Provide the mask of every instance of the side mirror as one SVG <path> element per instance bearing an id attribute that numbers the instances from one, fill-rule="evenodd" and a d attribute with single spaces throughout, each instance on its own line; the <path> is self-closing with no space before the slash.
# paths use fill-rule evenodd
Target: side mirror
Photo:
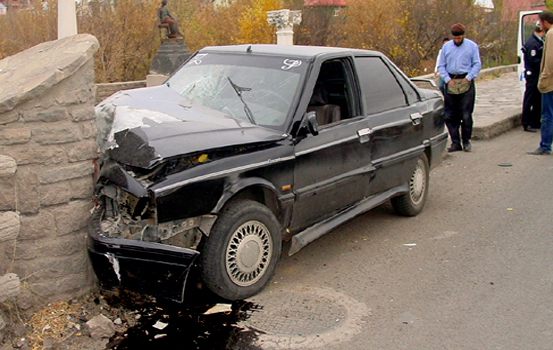
<path id="1" fill-rule="evenodd" d="M 312 111 L 307 113 L 307 127 L 310 133 L 316 136 L 319 134 L 317 118 L 316 112 Z"/>

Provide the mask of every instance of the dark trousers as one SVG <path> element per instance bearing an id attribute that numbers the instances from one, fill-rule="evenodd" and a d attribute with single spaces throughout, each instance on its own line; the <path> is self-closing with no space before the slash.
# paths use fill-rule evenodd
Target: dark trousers
<path id="1" fill-rule="evenodd" d="M 525 91 L 523 101 L 522 115 L 521 122 L 524 128 L 529 127 L 538 129 L 541 125 L 541 101 L 542 97 L 537 87 L 538 79 L 534 79 L 528 80 L 527 78 Z"/>
<path id="2" fill-rule="evenodd" d="M 447 84 L 446 87 L 446 93 L 444 97 L 444 105 L 445 122 L 447 127 L 453 144 L 461 144 L 461 140 L 465 141 L 469 141 L 472 135 L 473 121 L 472 114 L 474 110 L 475 100 L 475 86 L 474 81 L 471 81 L 469 90 L 463 94 L 452 95 L 447 92 Z"/>

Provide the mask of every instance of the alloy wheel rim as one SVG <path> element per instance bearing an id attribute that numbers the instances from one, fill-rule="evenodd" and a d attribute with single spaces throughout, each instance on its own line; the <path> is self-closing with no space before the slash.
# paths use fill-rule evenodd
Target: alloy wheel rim
<path id="1" fill-rule="evenodd" d="M 422 201 L 424 193 L 426 186 L 426 178 L 424 169 L 424 165 L 422 160 L 418 160 L 417 165 L 414 171 L 410 181 L 410 194 L 413 204 L 418 205 Z"/>
<path id="2" fill-rule="evenodd" d="M 272 254 L 272 241 L 270 233 L 266 226 L 262 223 L 256 220 L 252 220 L 245 223 L 238 227 L 233 233 L 228 244 L 225 256 L 226 268 L 228 274 L 232 282 L 240 286 L 244 287 L 252 285 L 258 281 L 265 273 L 269 266 Z"/>

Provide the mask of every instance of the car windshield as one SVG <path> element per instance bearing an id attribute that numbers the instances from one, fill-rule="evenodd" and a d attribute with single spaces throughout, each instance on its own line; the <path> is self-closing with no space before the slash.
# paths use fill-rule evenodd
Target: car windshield
<path id="1" fill-rule="evenodd" d="M 297 95 L 301 80 L 307 65 L 299 59 L 278 57 L 204 53 L 199 53 L 183 66 L 166 82 L 170 88 L 189 99 L 191 105 L 201 105 L 217 110 L 238 119 L 245 120 L 254 124 L 282 130 L 285 124 L 295 96 Z"/>

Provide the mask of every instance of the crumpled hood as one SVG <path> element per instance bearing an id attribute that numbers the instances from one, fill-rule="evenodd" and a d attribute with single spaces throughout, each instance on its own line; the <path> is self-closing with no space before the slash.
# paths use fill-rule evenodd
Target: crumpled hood
<path id="1" fill-rule="evenodd" d="M 232 146 L 249 145 L 257 143 L 264 144 L 278 141 L 284 139 L 286 135 L 274 130 L 258 126 L 242 120 L 238 120 L 218 111 L 202 106 L 193 106 L 182 96 L 166 86 L 162 86 L 122 91 L 105 100 L 96 107 L 96 111 L 99 130 L 98 141 L 102 152 L 114 160 L 120 163 L 143 168 L 150 168 L 166 158 L 224 148 Z"/>

